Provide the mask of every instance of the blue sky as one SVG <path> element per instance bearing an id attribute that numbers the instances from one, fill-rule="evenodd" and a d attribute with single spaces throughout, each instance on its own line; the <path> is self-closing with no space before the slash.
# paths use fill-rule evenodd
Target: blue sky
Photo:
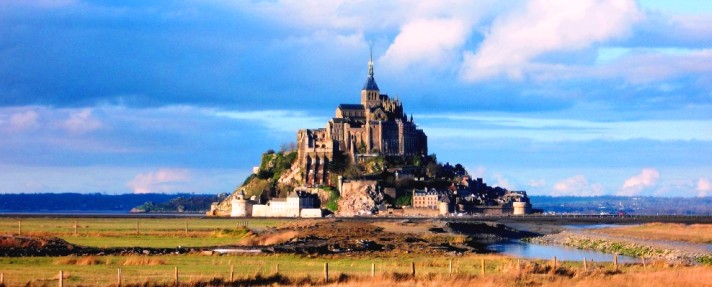
<path id="1" fill-rule="evenodd" d="M 473 175 L 483 177 L 488 183 L 540 195 L 595 195 L 712 196 L 712 1 L 543 0 L 509 1 L 126 1 L 28 0 L 0 2 L 0 193 L 31 192 L 184 192 L 207 193 L 231 192 L 250 172 L 261 152 L 295 140 L 296 129 L 323 127 L 339 103 L 357 103 L 367 71 L 369 41 L 373 42 L 376 80 L 383 92 L 399 98 L 429 136 L 430 150 L 442 161 L 463 163 Z"/>

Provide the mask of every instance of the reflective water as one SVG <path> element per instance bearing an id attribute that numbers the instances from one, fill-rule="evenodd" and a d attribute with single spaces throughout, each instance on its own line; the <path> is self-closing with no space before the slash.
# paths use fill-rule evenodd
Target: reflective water
<path id="1" fill-rule="evenodd" d="M 557 260 L 568 261 L 581 261 L 584 257 L 588 260 L 592 259 L 597 262 L 612 262 L 614 255 L 596 251 L 578 249 L 557 245 L 544 245 L 531 243 L 527 243 L 519 241 L 509 241 L 490 245 L 489 244 L 488 248 L 499 253 L 505 254 L 520 258 L 539 259 L 551 259 L 557 256 Z M 618 261 L 621 263 L 631 263 L 638 262 L 641 260 L 631 257 L 618 255 Z"/>

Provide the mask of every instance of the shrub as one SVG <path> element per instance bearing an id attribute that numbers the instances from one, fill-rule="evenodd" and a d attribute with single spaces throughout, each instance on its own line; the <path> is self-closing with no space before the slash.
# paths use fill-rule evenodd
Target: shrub
<path id="1" fill-rule="evenodd" d="M 336 212 L 338 209 L 338 202 L 340 198 L 340 194 L 337 190 L 333 189 L 331 189 L 328 201 L 326 207 L 333 212 Z"/>
<path id="2" fill-rule="evenodd" d="M 395 204 L 398 206 L 409 206 L 411 205 L 412 197 L 411 195 L 403 195 L 405 196 L 400 196 L 396 198 Z"/>

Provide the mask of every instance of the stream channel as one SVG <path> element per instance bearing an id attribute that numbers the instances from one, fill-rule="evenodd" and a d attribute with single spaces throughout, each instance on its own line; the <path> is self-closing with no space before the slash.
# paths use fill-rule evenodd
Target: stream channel
<path id="1" fill-rule="evenodd" d="M 519 240 L 511 240 L 488 245 L 488 249 L 503 254 L 509 255 L 514 257 L 530 259 L 551 259 L 556 256 L 557 260 L 570 261 L 582 261 L 585 257 L 588 261 L 592 259 L 596 262 L 612 262 L 614 255 L 612 254 L 591 250 L 578 249 L 561 245 L 548 245 L 524 242 Z M 624 225 L 606 224 L 586 224 L 582 225 L 566 225 L 565 228 L 573 230 L 606 228 L 623 226 Z M 639 262 L 640 259 L 633 257 L 619 255 L 617 260 L 621 263 L 632 263 Z"/>

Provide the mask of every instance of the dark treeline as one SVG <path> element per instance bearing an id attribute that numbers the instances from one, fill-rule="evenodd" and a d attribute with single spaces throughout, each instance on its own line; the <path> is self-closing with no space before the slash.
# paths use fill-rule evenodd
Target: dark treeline
<path id="1" fill-rule="evenodd" d="M 127 194 L 111 195 L 95 193 L 91 194 L 69 193 L 43 193 L 39 194 L 0 194 L 0 212 L 107 212 L 129 212 L 131 209 L 149 202 L 161 203 L 168 202 L 177 197 L 215 197 L 216 195 L 169 194 Z"/>
<path id="2" fill-rule="evenodd" d="M 616 214 L 621 211 L 632 215 L 708 215 L 712 214 L 712 198 L 708 197 L 700 198 L 681 198 L 659 197 L 633 197 L 611 196 L 581 197 L 573 197 L 529 196 L 534 208 L 543 210 L 545 212 L 589 214 L 599 214 L 603 213 Z"/>

